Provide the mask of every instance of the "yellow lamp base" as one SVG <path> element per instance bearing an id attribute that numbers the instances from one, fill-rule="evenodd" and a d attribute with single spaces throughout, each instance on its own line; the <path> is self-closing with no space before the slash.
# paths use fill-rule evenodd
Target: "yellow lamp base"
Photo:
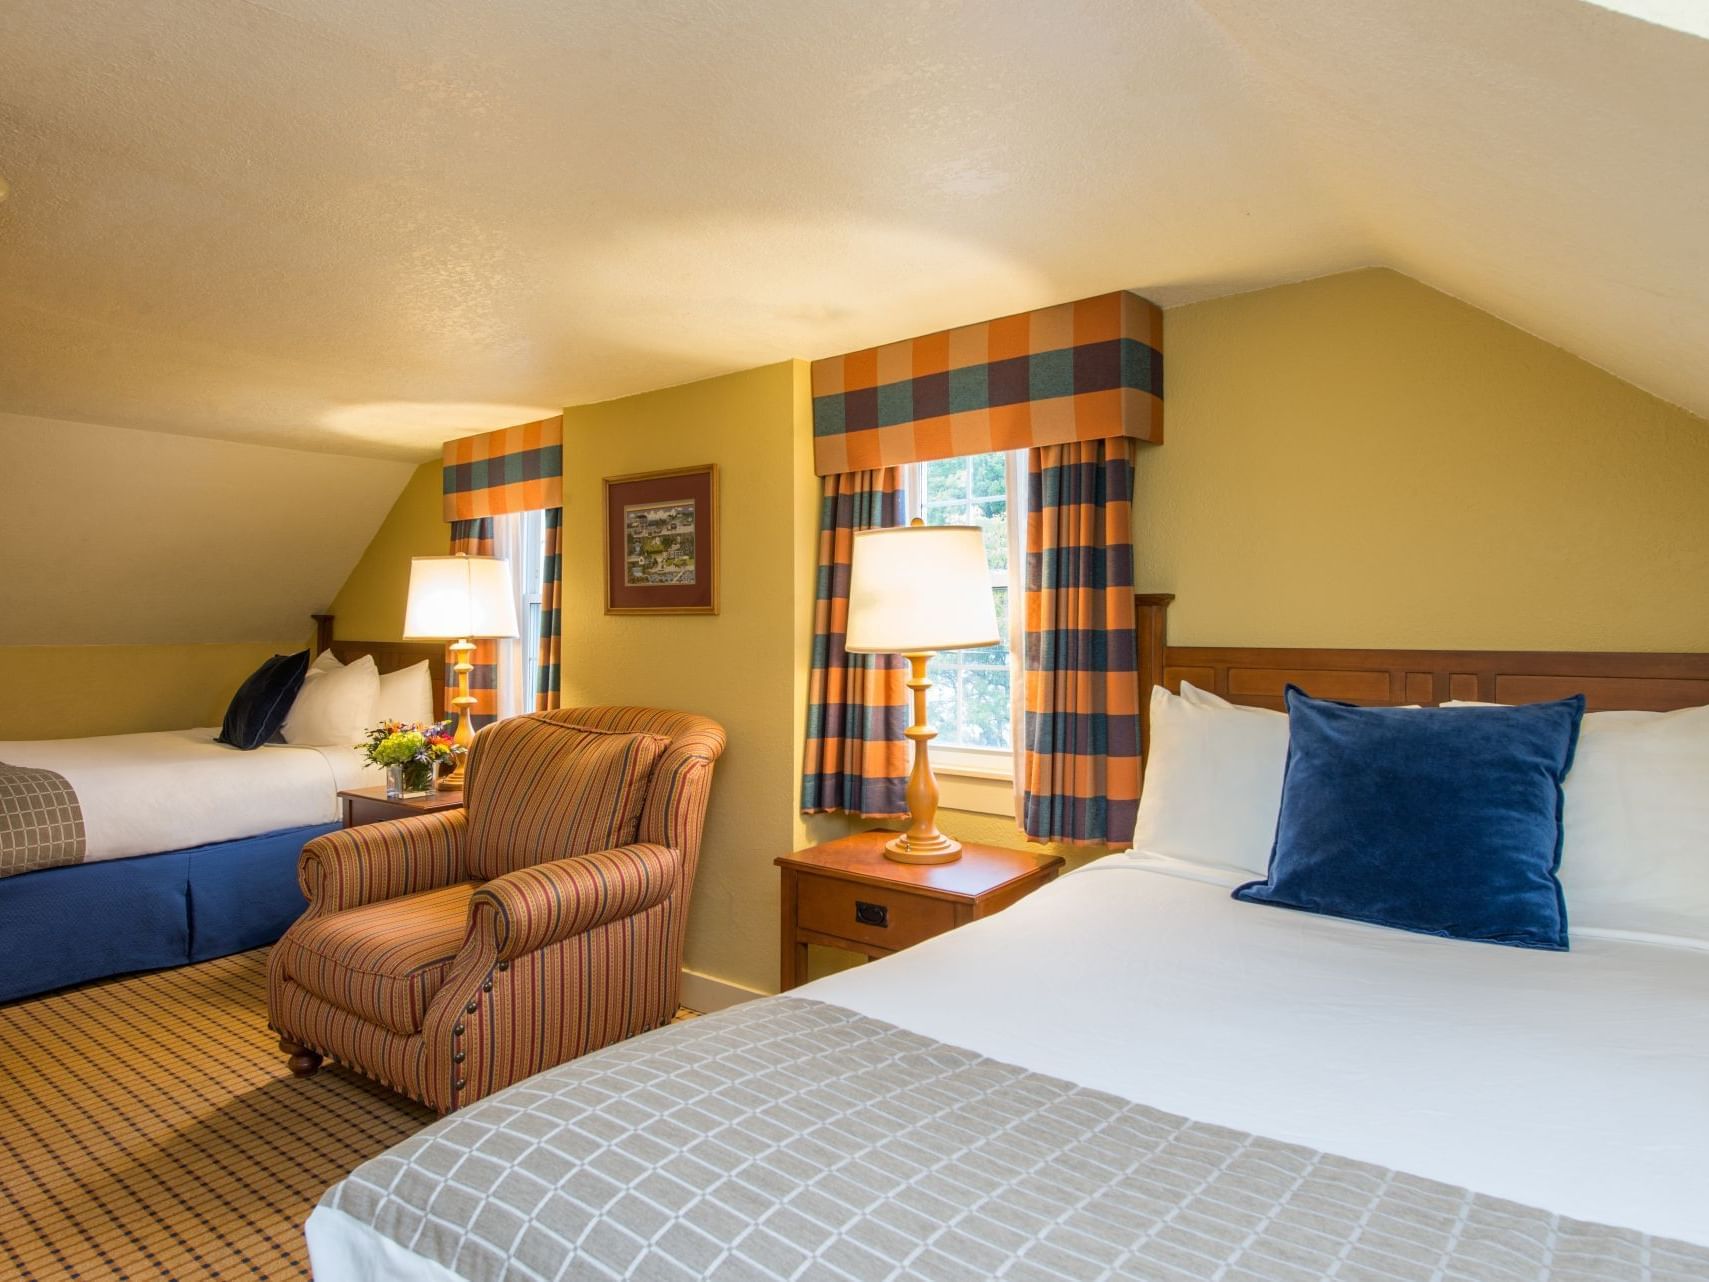
<path id="1" fill-rule="evenodd" d="M 456 724 L 453 741 L 461 750 L 456 759 L 456 767 L 437 782 L 437 789 L 442 792 L 460 791 L 464 788 L 465 768 L 474 737 L 471 722 L 471 710 L 478 701 L 470 694 L 469 676 L 473 669 L 470 657 L 477 647 L 465 637 L 448 647 L 456 659 L 453 669 L 457 677 L 458 693 L 450 702 L 454 710 Z"/>
<path id="2" fill-rule="evenodd" d="M 960 858 L 962 847 L 961 843 L 940 833 L 936 833 L 924 840 L 911 840 L 907 834 L 900 835 L 885 845 L 884 854 L 886 858 L 896 862 L 914 864 L 942 864 L 952 862 Z"/>
<path id="3" fill-rule="evenodd" d="M 910 662 L 910 676 L 905 683 L 913 695 L 914 723 L 903 731 L 914 746 L 913 766 L 905 792 L 911 822 L 907 830 L 886 844 L 883 855 L 892 861 L 914 864 L 945 864 L 961 858 L 962 844 L 939 831 L 935 822 L 939 799 L 938 787 L 929 762 L 928 743 L 937 733 L 926 724 L 927 696 L 931 684 L 926 675 L 930 652 L 911 652 L 904 655 Z"/>

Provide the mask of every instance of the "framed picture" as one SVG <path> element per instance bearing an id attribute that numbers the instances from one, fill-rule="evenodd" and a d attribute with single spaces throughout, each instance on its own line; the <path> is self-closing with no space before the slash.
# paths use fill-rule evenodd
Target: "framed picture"
<path id="1" fill-rule="evenodd" d="M 605 478 L 606 614 L 718 614 L 717 465 L 711 465 Z"/>

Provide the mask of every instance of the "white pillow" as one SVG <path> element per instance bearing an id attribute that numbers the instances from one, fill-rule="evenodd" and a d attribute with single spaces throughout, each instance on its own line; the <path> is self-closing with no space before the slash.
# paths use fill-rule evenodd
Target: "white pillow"
<path id="1" fill-rule="evenodd" d="M 1260 877 L 1266 875 L 1277 824 L 1288 743 L 1288 719 L 1282 713 L 1234 706 L 1183 683 L 1181 697 L 1160 686 L 1153 687 L 1146 771 L 1133 843 L 1135 849 L 1211 866 L 1238 869 Z"/>
<path id="2" fill-rule="evenodd" d="M 318 655 L 305 672 L 304 685 L 311 683 L 328 671 L 340 669 L 344 666 L 330 650 L 324 650 Z M 277 744 L 285 742 L 282 725 L 268 742 Z"/>
<path id="3" fill-rule="evenodd" d="M 1567 901 L 1570 928 L 1673 937 L 1709 944 L 1709 706 L 1667 712 L 1611 711 L 1588 713 L 1583 719 L 1573 765 L 1564 783 L 1563 844 L 1560 878 Z"/>
<path id="4" fill-rule="evenodd" d="M 314 680 L 305 680 L 283 725 L 282 734 L 287 744 L 325 746 L 356 746 L 370 727 L 379 684 L 377 668 L 371 656 L 363 656 L 350 664 L 324 668 Z"/>
<path id="5" fill-rule="evenodd" d="M 1198 688 L 1185 681 L 1181 681 L 1181 697 L 1194 706 L 1242 712 L 1287 719 L 1287 713 L 1277 710 L 1253 707 L 1233 703 L 1213 693 Z"/>
<path id="6" fill-rule="evenodd" d="M 329 671 L 337 670 L 345 666 L 329 649 L 320 653 L 309 667 L 305 675 L 305 681 L 314 679 Z"/>
<path id="7" fill-rule="evenodd" d="M 365 724 L 365 730 L 386 719 L 408 723 L 430 724 L 435 721 L 431 666 L 427 660 L 404 669 L 379 674 L 378 695 Z M 331 651 L 323 651 L 310 666 L 305 676 L 305 683 L 344 666 Z M 356 662 L 374 663 L 371 656 L 362 656 Z"/>
<path id="8" fill-rule="evenodd" d="M 385 721 L 428 724 L 434 721 L 434 706 L 430 664 L 425 660 L 407 668 L 379 675 L 377 696 L 368 721 L 370 727 Z"/>
<path id="9" fill-rule="evenodd" d="M 1265 716 L 1286 718 L 1288 714 L 1282 711 L 1236 704 L 1210 692 L 1199 689 L 1184 681 L 1181 684 L 1183 697 L 1196 706 L 1226 709 Z M 1408 704 L 1406 705 L 1393 705 L 1409 709 L 1418 709 L 1424 705 Z"/>

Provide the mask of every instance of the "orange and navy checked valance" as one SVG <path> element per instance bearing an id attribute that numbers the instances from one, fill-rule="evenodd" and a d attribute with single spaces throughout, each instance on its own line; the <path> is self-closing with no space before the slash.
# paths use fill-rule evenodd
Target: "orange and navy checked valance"
<path id="1" fill-rule="evenodd" d="M 462 521 L 532 510 L 557 508 L 562 506 L 562 445 L 563 421 L 561 416 L 448 441 L 443 446 L 444 517 L 448 521 Z"/>
<path id="2" fill-rule="evenodd" d="M 1154 443 L 1162 441 L 1162 318 L 1160 308 L 1131 292 L 1120 291 L 812 362 L 816 474 L 830 475 L 954 456 L 1123 436 Z"/>

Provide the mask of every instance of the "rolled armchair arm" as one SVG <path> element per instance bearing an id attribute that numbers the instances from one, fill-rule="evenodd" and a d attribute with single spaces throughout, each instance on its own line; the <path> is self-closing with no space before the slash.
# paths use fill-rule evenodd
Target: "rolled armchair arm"
<path id="1" fill-rule="evenodd" d="M 634 844 L 592 854 L 559 859 L 510 872 L 483 884 L 473 895 L 470 910 L 471 930 L 486 933 L 499 961 L 508 961 L 616 920 L 640 913 L 664 900 L 679 884 L 683 860 L 677 849 L 655 844 Z"/>
<path id="2" fill-rule="evenodd" d="M 299 858 L 298 881 L 314 915 L 327 914 L 464 881 L 463 854 L 466 812 L 459 808 L 336 831 L 307 842 Z"/>

